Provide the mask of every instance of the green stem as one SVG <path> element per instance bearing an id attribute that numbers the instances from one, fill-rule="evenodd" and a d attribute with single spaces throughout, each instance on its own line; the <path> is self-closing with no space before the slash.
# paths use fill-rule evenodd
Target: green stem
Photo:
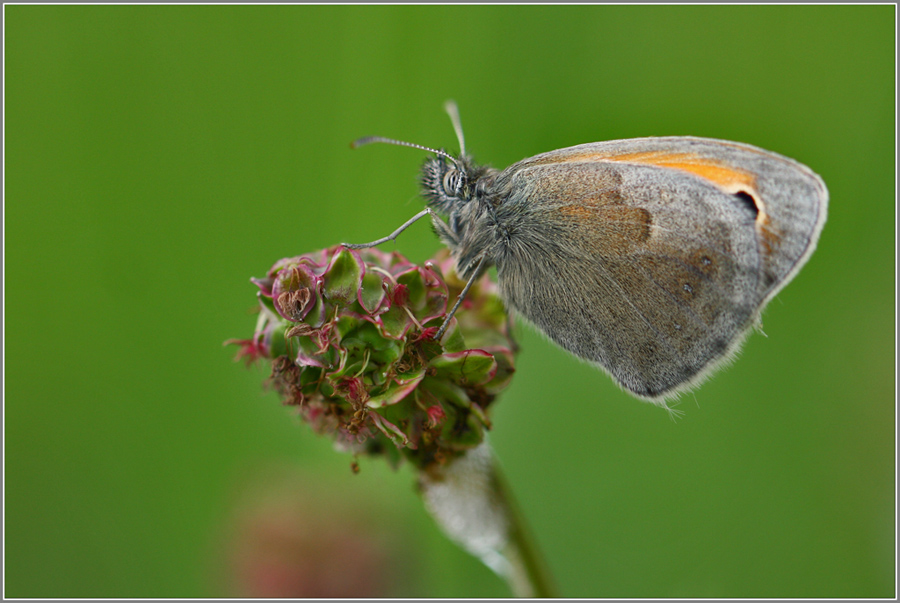
<path id="1" fill-rule="evenodd" d="M 506 578 L 514 595 L 518 597 L 535 598 L 555 598 L 559 596 L 549 572 L 547 564 L 527 527 L 522 514 L 512 497 L 508 483 L 495 462 L 494 471 L 494 479 L 495 487 L 503 502 L 509 522 L 509 541 L 503 553 L 510 563 L 512 571 Z"/>
<path id="2" fill-rule="evenodd" d="M 490 447 L 485 443 L 446 465 L 427 471 L 420 475 L 421 493 L 429 511 L 448 536 L 484 563 L 507 582 L 515 596 L 532 598 L 557 596 L 545 564 L 539 553 L 513 500 L 508 486 L 500 473 Z"/>

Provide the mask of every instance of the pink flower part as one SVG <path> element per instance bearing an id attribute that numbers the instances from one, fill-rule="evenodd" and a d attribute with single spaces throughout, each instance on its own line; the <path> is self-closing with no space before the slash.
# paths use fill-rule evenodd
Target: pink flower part
<path id="1" fill-rule="evenodd" d="M 406 447 L 415 448 L 415 446 L 410 442 L 405 434 L 395 425 L 381 416 L 377 412 L 370 410 L 367 415 L 379 429 L 399 448 Z"/>
<path id="2" fill-rule="evenodd" d="M 418 342 L 426 340 L 431 340 L 437 333 L 440 327 L 427 327 L 416 336 L 413 341 Z"/>
<path id="3" fill-rule="evenodd" d="M 334 327 L 334 323 L 327 323 L 320 328 L 313 331 L 311 338 L 317 347 L 316 354 L 324 354 L 330 346 L 332 331 Z"/>
<path id="4" fill-rule="evenodd" d="M 260 344 L 255 339 L 243 339 L 245 340 L 232 339 L 225 341 L 223 345 L 239 345 L 240 347 L 234 359 L 236 361 L 244 359 L 247 365 L 251 364 L 261 357 L 267 356 L 267 350 Z"/>
<path id="5" fill-rule="evenodd" d="M 426 287 L 431 288 L 441 287 L 444 284 L 442 279 L 436 274 L 432 266 L 429 261 L 423 268 L 419 269 Z"/>
<path id="6" fill-rule="evenodd" d="M 442 423 L 446 417 L 446 413 L 440 405 L 433 405 L 426 410 L 429 420 L 430 427 L 435 427 Z"/>
<path id="7" fill-rule="evenodd" d="M 409 294 L 408 287 L 403 284 L 397 284 L 391 293 L 391 300 L 393 304 L 403 306 L 407 305 L 409 298 Z"/>
<path id="8" fill-rule="evenodd" d="M 276 262 L 268 271 L 267 276 L 272 277 L 285 268 L 301 265 L 306 267 L 312 272 L 316 274 L 321 274 L 325 265 L 329 262 L 329 249 L 323 249 L 311 254 L 284 258 Z"/>
<path id="9" fill-rule="evenodd" d="M 338 386 L 340 391 L 345 394 L 348 400 L 359 403 L 361 403 L 367 395 L 365 386 L 361 378 L 356 377 L 343 379 Z"/>
<path id="10" fill-rule="evenodd" d="M 271 298 L 272 296 L 272 287 L 274 283 L 274 279 L 270 278 L 256 278 L 254 277 L 250 279 L 252 283 L 256 285 L 265 296 Z"/>
<path id="11" fill-rule="evenodd" d="M 301 367 L 306 366 L 310 366 L 320 368 L 327 368 L 327 365 L 320 359 L 314 356 L 308 355 L 302 352 L 298 352 L 296 359 L 296 364 Z"/>

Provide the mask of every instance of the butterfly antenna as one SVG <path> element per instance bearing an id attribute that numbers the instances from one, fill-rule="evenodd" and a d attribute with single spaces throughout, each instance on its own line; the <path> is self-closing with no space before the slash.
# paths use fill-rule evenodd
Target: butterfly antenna
<path id="1" fill-rule="evenodd" d="M 465 154 L 465 146 L 464 137 L 457 105 L 453 99 L 446 101 L 444 108 L 450 118 L 459 142 L 461 156 Z"/>
<path id="2" fill-rule="evenodd" d="M 378 136 L 362 137 L 350 144 L 353 149 L 372 143 L 383 143 L 409 147 L 427 151 L 446 158 L 456 165 L 456 167 L 462 171 L 462 167 L 455 158 L 444 151 L 412 143 Z"/>

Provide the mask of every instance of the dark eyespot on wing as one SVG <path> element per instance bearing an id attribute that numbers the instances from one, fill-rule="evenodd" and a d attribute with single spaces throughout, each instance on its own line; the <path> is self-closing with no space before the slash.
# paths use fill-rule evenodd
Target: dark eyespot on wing
<path id="1" fill-rule="evenodd" d="M 740 191 L 732 195 L 742 207 L 750 211 L 754 220 L 756 220 L 760 210 L 753 196 L 745 191 Z"/>

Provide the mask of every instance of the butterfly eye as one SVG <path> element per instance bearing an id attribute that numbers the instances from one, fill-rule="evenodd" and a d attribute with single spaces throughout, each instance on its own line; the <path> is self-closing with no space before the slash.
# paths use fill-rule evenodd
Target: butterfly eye
<path id="1" fill-rule="evenodd" d="M 451 169 L 447 171 L 447 172 L 444 176 L 442 185 L 445 193 L 449 196 L 457 196 L 460 184 L 460 171 Z"/>

